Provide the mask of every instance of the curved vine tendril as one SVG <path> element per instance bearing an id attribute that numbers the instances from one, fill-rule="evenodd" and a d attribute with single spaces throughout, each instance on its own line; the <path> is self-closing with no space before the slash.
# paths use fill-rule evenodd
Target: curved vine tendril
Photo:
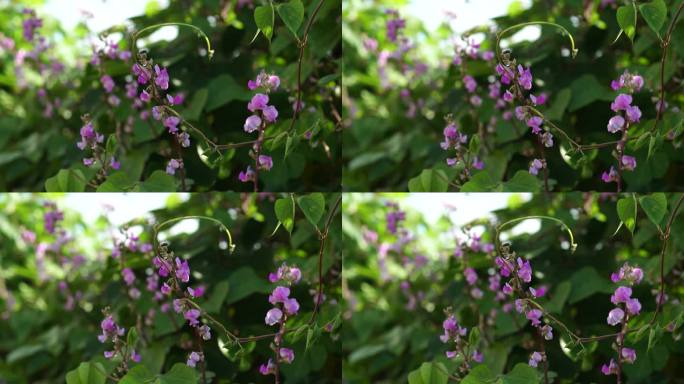
<path id="1" fill-rule="evenodd" d="M 133 53 L 133 57 L 137 57 L 137 41 L 140 37 L 140 35 L 151 30 L 167 26 L 173 26 L 186 27 L 195 30 L 200 37 L 204 38 L 207 46 L 207 54 L 209 59 L 213 58 L 214 51 L 211 47 L 211 44 L 209 39 L 205 32 L 198 27 L 191 24 L 176 22 L 169 22 L 165 23 L 161 23 L 142 28 L 142 29 L 134 33 L 131 38 L 132 42 L 132 46 L 131 49 Z"/>
<path id="2" fill-rule="evenodd" d="M 550 22 L 538 21 L 531 21 L 533 22 L 520 23 L 507 28 L 498 33 L 497 32 L 496 47 L 496 53 L 500 63 L 502 62 L 501 53 L 500 42 L 505 34 L 514 30 L 533 25 L 547 25 L 555 27 L 561 30 L 563 35 L 567 35 L 570 41 L 571 47 L 571 56 L 574 60 L 579 50 L 575 47 L 574 39 L 571 33 L 564 27 L 558 24 Z"/>
<path id="3" fill-rule="evenodd" d="M 554 217 L 549 216 L 537 215 L 527 216 L 514 219 L 505 222 L 497 226 L 495 240 L 497 249 L 500 249 L 501 245 L 501 242 L 499 238 L 502 230 L 507 226 L 516 223 L 530 219 L 537 219 L 553 221 L 561 225 L 566 232 L 568 233 L 570 241 L 570 249 L 571 253 L 574 253 L 578 245 L 579 244 L 575 243 L 573 232 L 567 224 L 561 220 Z"/>

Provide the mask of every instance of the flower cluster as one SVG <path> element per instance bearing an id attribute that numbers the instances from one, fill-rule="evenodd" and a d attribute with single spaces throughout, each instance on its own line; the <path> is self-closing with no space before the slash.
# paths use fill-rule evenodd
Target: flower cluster
<path id="1" fill-rule="evenodd" d="M 390 210 L 386 213 L 386 226 L 388 231 L 392 234 L 396 234 L 398 230 L 398 227 L 401 222 L 405 220 L 406 216 L 404 211 L 399 208 L 398 204 L 391 202 L 387 202 L 386 205 Z"/>
<path id="2" fill-rule="evenodd" d="M 632 285 L 640 283 L 643 278 L 643 272 L 640 268 L 631 266 L 626 263 L 619 270 L 611 275 L 611 281 L 615 283 L 622 283 L 627 285 L 618 286 L 611 297 L 611 301 L 616 307 L 609 312 L 607 319 L 607 323 L 612 326 L 621 325 L 622 328 L 617 337 L 618 362 L 611 358 L 610 362 L 602 366 L 601 370 L 604 375 L 618 374 L 619 366 L 619 362 L 633 363 L 636 359 L 636 353 L 634 349 L 624 347 L 624 338 L 627 331 L 627 323 L 630 318 L 639 314 L 641 310 L 641 304 L 638 299 L 632 297 Z"/>
<path id="3" fill-rule="evenodd" d="M 161 295 L 170 296 L 175 292 L 182 293 L 181 283 L 189 283 L 191 271 L 187 261 L 174 256 L 173 252 L 168 250 L 168 243 L 162 243 L 159 247 L 159 255 L 153 259 L 153 263 L 157 271 L 157 275 L 161 278 L 166 279 L 159 288 Z M 211 339 L 211 328 L 207 325 L 201 323 L 200 319 L 202 314 L 200 310 L 188 297 L 198 297 L 203 295 L 205 288 L 201 286 L 196 288 L 187 287 L 187 295 L 183 298 L 177 298 L 173 300 L 173 308 L 175 312 L 181 314 L 191 327 L 195 329 L 196 334 L 203 340 L 207 341 Z M 192 351 L 189 355 L 186 365 L 195 367 L 197 363 L 204 360 L 204 356 L 202 352 Z M 159 279 L 148 279 L 148 288 L 157 288 Z"/>
<path id="4" fill-rule="evenodd" d="M 262 71 L 255 80 L 249 80 L 248 87 L 251 90 L 262 89 L 265 93 L 256 93 L 247 105 L 247 109 L 253 113 L 246 120 L 244 126 L 245 132 L 249 133 L 258 132 L 258 137 L 253 147 L 253 151 L 252 155 L 255 160 L 255 169 L 260 170 L 269 171 L 273 165 L 272 157 L 261 154 L 264 137 L 264 133 L 268 123 L 274 123 L 278 117 L 278 111 L 274 105 L 268 105 L 270 92 L 277 90 L 280 85 L 280 78 L 275 75 L 266 73 Z M 242 182 L 252 182 L 257 183 L 257 172 L 249 166 L 246 170 L 239 173 L 239 180 Z"/>
<path id="5" fill-rule="evenodd" d="M 471 168 L 478 169 L 484 169 L 484 163 L 474 154 L 469 153 L 469 149 L 467 145 L 469 136 L 459 131 L 457 123 L 450 114 L 447 118 L 446 116 L 447 124 L 443 131 L 444 141 L 440 142 L 440 146 L 444 151 L 455 150 L 455 157 L 446 159 L 447 166 L 454 167 L 461 166 L 463 169 L 461 175 L 462 180 L 466 180 L 470 175 Z M 472 156 L 472 160 L 469 161 L 470 156 Z"/>
<path id="6" fill-rule="evenodd" d="M 36 30 L 41 27 L 42 27 L 43 23 L 42 19 L 38 18 L 34 9 L 26 8 L 22 12 L 29 17 L 22 21 L 23 33 L 23 38 L 31 43 L 34 39 Z"/>
<path id="7" fill-rule="evenodd" d="M 445 352 L 447 358 L 452 359 L 459 358 L 463 359 L 462 369 L 467 369 L 471 360 L 480 364 L 483 360 L 483 354 L 473 346 L 469 345 L 468 339 L 466 337 L 468 333 L 468 329 L 459 325 L 455 317 L 450 308 L 445 310 L 447 318 L 443 321 L 442 326 L 444 333 L 440 336 L 440 340 L 445 344 L 453 342 L 455 349 L 450 351 Z"/>
<path id="8" fill-rule="evenodd" d="M 265 323 L 270 326 L 278 325 L 279 329 L 274 338 L 274 344 L 273 348 L 276 355 L 277 362 L 270 358 L 267 363 L 261 365 L 259 370 L 262 375 L 277 374 L 277 364 L 282 363 L 291 364 L 295 357 L 293 349 L 281 347 L 285 330 L 285 324 L 289 318 L 297 314 L 300 306 L 296 299 L 290 297 L 290 286 L 299 282 L 301 278 L 301 269 L 283 263 L 278 269 L 276 273 L 270 273 L 268 277 L 270 282 L 285 284 L 275 287 L 268 299 L 274 307 L 269 310 L 265 317 Z"/>
<path id="9" fill-rule="evenodd" d="M 190 146 L 190 135 L 186 130 L 182 119 L 171 107 L 182 104 L 185 98 L 183 93 L 173 95 L 169 92 L 170 78 L 167 68 L 161 67 L 152 60 L 147 58 L 146 51 L 141 51 L 138 56 L 138 62 L 133 64 L 132 71 L 139 85 L 144 87 L 134 102 L 134 107 L 143 108 L 145 104 L 156 103 L 150 110 L 153 118 L 162 122 L 164 126 L 173 137 L 180 147 L 186 148 Z M 183 168 L 183 158 L 172 158 L 167 162 L 166 172 L 171 175 L 175 175 L 176 171 Z M 127 87 L 127 96 L 134 99 L 137 94 L 137 86 L 131 83 Z M 146 110 L 141 113 L 141 118 L 147 118 L 150 113 Z"/>
<path id="10" fill-rule="evenodd" d="M 554 146 L 554 135 L 546 129 L 543 118 L 532 107 L 544 104 L 548 97 L 544 92 L 536 96 L 530 92 L 526 97 L 526 91 L 530 91 L 533 86 L 533 77 L 530 68 L 525 68 L 521 64 L 517 64 L 515 59 L 510 60 L 510 51 L 504 51 L 502 63 L 497 64 L 496 71 L 500 78 L 500 83 L 509 86 L 504 92 L 502 98 L 505 103 L 513 103 L 516 99 L 519 105 L 515 107 L 514 114 L 517 119 L 525 122 L 532 132 L 543 146 L 549 148 Z M 530 164 L 529 171 L 532 175 L 537 175 L 540 170 L 546 168 L 546 162 L 542 159 L 533 159 Z M 500 92 L 496 86 L 496 89 L 490 89 L 492 97 Z M 504 112 L 504 119 L 508 120 L 511 116 L 510 112 Z M 497 107 L 504 103 L 497 101 Z"/>
<path id="11" fill-rule="evenodd" d="M 392 42 L 396 42 L 401 31 L 406 25 L 406 21 L 400 17 L 398 11 L 393 9 L 389 9 L 385 11 L 389 17 L 386 22 L 386 35 L 388 40 Z"/>
<path id="12" fill-rule="evenodd" d="M 104 357 L 107 359 L 112 359 L 118 354 L 123 353 L 125 343 L 123 336 L 125 333 L 125 328 L 118 326 L 112 316 L 105 312 L 105 317 L 100 324 L 102 332 L 98 337 L 98 339 L 102 344 L 110 340 L 113 344 L 114 349 L 109 351 L 104 351 Z M 124 356 L 124 361 L 129 359 L 136 363 L 141 361 L 141 356 L 137 353 L 135 349 L 131 349 L 131 352 L 129 356 Z M 134 346 L 129 346 L 127 347 L 131 348 Z"/>
<path id="13" fill-rule="evenodd" d="M 44 222 L 44 227 L 47 232 L 51 234 L 55 234 L 56 225 L 64 219 L 63 212 L 57 208 L 55 204 L 51 202 L 47 202 L 43 205 L 50 210 L 46 210 L 43 216 Z M 33 236 L 35 242 L 35 233 Z"/>
<path id="14" fill-rule="evenodd" d="M 633 171 L 637 166 L 635 158 L 624 154 L 625 145 L 628 138 L 628 130 L 631 124 L 638 123 L 642 114 L 640 108 L 632 104 L 633 99 L 632 94 L 641 90 L 645 80 L 639 75 L 634 75 L 626 71 L 617 79 L 611 82 L 611 88 L 615 91 L 623 91 L 627 93 L 619 93 L 611 104 L 611 110 L 617 114 L 610 118 L 607 125 L 607 130 L 611 133 L 621 133 L 622 137 L 618 142 L 617 147 L 618 169 L 612 166 L 609 170 L 603 172 L 601 178 L 605 183 L 616 182 L 620 185 L 621 181 L 621 170 Z"/>
<path id="15" fill-rule="evenodd" d="M 545 294 L 546 290 L 545 285 L 536 289 L 530 286 L 526 291 L 525 284 L 531 283 L 533 272 L 529 261 L 516 256 L 515 252 L 511 252 L 508 243 L 502 246 L 502 255 L 494 259 L 502 278 L 511 278 L 502 286 L 502 291 L 505 295 L 518 296 L 514 303 L 516 311 L 522 314 L 524 313 L 526 318 L 545 340 L 553 340 L 553 328 L 548 324 L 542 324 L 543 312 L 533 304 L 532 300 Z M 538 352 L 534 351 L 529 361 L 529 364 L 536 367 L 538 363 L 546 359 L 544 352 Z"/>

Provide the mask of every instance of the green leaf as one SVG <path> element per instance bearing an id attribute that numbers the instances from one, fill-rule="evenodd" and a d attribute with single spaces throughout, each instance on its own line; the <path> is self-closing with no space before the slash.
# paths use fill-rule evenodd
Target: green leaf
<path id="1" fill-rule="evenodd" d="M 617 210 L 618 216 L 622 222 L 633 235 L 635 227 L 636 222 L 637 212 L 635 197 L 631 196 L 626 198 L 621 198 L 617 203 Z"/>
<path id="2" fill-rule="evenodd" d="M 504 192 L 538 192 L 541 187 L 541 181 L 536 177 L 532 175 L 527 171 L 519 170 L 511 179 L 503 184 L 503 188 Z"/>
<path id="3" fill-rule="evenodd" d="M 651 351 L 652 349 L 655 345 L 660 339 L 662 335 L 662 328 L 659 326 L 655 326 L 650 328 L 649 335 L 647 351 Z"/>
<path id="4" fill-rule="evenodd" d="M 85 190 L 86 182 L 86 178 L 82 171 L 75 169 L 61 169 L 58 174 L 46 180 L 45 185 L 46 192 L 82 192 Z"/>
<path id="5" fill-rule="evenodd" d="M 323 193 L 314 193 L 307 195 L 298 197 L 297 202 L 300 208 L 310 223 L 316 227 L 318 223 L 322 217 L 324 213 L 325 205 L 325 199 Z"/>
<path id="6" fill-rule="evenodd" d="M 254 14 L 254 19 L 257 26 L 263 35 L 270 41 L 272 37 L 273 33 L 274 19 L 274 11 L 273 7 L 269 2 L 269 4 L 261 6 L 256 7 Z"/>
<path id="7" fill-rule="evenodd" d="M 131 181 L 127 172 L 123 171 L 117 171 L 110 174 L 102 184 L 97 188 L 97 192 L 121 192 L 126 191 L 133 187 L 135 183 Z"/>
<path id="8" fill-rule="evenodd" d="M 568 303 L 573 304 L 590 296 L 596 293 L 603 292 L 612 292 L 612 284 L 598 273 L 594 267 L 586 266 L 573 273 L 570 279 L 572 289 L 568 298 Z"/>
<path id="9" fill-rule="evenodd" d="M 8 354 L 6 359 L 7 363 L 11 364 L 26 357 L 33 355 L 41 351 L 46 350 L 44 345 L 27 344 L 29 345 L 23 345 L 13 350 Z"/>
<path id="10" fill-rule="evenodd" d="M 197 383 L 199 378 L 196 370 L 190 367 L 183 363 L 176 363 L 169 372 L 159 377 L 159 384 L 188 384 Z"/>
<path id="11" fill-rule="evenodd" d="M 104 367 L 99 363 L 82 362 L 77 369 L 70 371 L 66 376 L 66 384 L 104 384 L 106 380 Z"/>
<path id="12" fill-rule="evenodd" d="M 295 210 L 295 206 L 294 199 L 291 197 L 278 199 L 275 203 L 275 213 L 277 218 L 287 231 L 291 234 L 294 224 Z"/>
<path id="13" fill-rule="evenodd" d="M 461 381 L 461 384 L 477 384 L 492 383 L 496 380 L 496 376 L 492 373 L 486 365 L 478 365 L 470 371 L 468 375 Z"/>
<path id="14" fill-rule="evenodd" d="M 639 10 L 643 17 L 646 22 L 653 31 L 660 37 L 660 30 L 664 24 L 666 19 L 667 13 L 667 8 L 664 0 L 655 0 L 650 2 L 639 5 Z"/>
<path id="15" fill-rule="evenodd" d="M 128 349 L 133 349 L 138 340 L 138 336 L 137 331 L 135 327 L 131 327 L 128 332 L 127 339 Z"/>
<path id="16" fill-rule="evenodd" d="M 208 88 L 203 88 L 194 93 L 192 99 L 188 107 L 183 111 L 183 117 L 187 120 L 197 120 L 201 115 L 201 113 L 206 104 L 208 100 L 209 93 Z"/>
<path id="17" fill-rule="evenodd" d="M 446 384 L 448 381 L 448 376 L 446 372 L 446 368 L 442 365 L 438 363 L 423 363 L 420 368 L 421 376 L 424 384 Z"/>
<path id="18" fill-rule="evenodd" d="M 667 199 L 665 193 L 655 193 L 650 195 L 639 197 L 639 203 L 649 219 L 658 227 L 660 228 L 660 225 L 667 212 Z"/>
<path id="19" fill-rule="evenodd" d="M 112 134 L 113 135 L 109 135 L 109 136 L 106 143 L 106 155 L 109 157 L 113 156 L 116 152 L 117 145 L 117 141 L 116 136 Z"/>
<path id="20" fill-rule="evenodd" d="M 278 5 L 277 9 L 278 13 L 285 24 L 292 33 L 297 37 L 297 32 L 303 21 L 304 17 L 304 7 L 301 0 L 291 0 L 287 3 L 283 3 Z"/>
<path id="21" fill-rule="evenodd" d="M 147 367 L 143 365 L 139 364 L 132 368 L 128 372 L 119 382 L 119 384 L 143 384 L 152 380 L 155 378 L 155 375 L 151 373 Z"/>
<path id="22" fill-rule="evenodd" d="M 229 281 L 222 281 L 215 285 L 211 294 L 206 302 L 202 305 L 203 309 L 210 313 L 218 313 L 229 291 Z"/>
<path id="23" fill-rule="evenodd" d="M 251 295 L 251 294 L 259 292 L 264 293 L 269 292 L 271 285 L 255 273 L 253 269 L 245 266 L 233 271 L 228 278 L 228 285 L 230 288 L 225 299 L 225 304 L 231 304 Z"/>
<path id="24" fill-rule="evenodd" d="M 448 188 L 448 177 L 444 171 L 436 169 L 424 169 L 421 174 L 409 180 L 408 186 L 410 192 L 446 192 Z"/>
<path id="25" fill-rule="evenodd" d="M 614 97 L 613 92 L 601 82 L 592 74 L 586 74 L 574 80 L 570 86 L 571 92 L 571 100 L 567 109 L 571 112 L 575 111 L 598 100 L 611 101 Z"/>
<path id="26" fill-rule="evenodd" d="M 174 177 L 161 170 L 157 170 L 152 173 L 149 178 L 140 184 L 140 192 L 171 192 L 176 190 L 176 182 Z"/>
<path id="27" fill-rule="evenodd" d="M 632 6 L 622 6 L 618 8 L 616 15 L 618 24 L 625 33 L 630 40 L 633 41 L 635 35 L 636 27 L 636 8 L 633 2 Z"/>
<path id="28" fill-rule="evenodd" d="M 482 171 L 473 175 L 468 182 L 467 182 L 461 187 L 460 192 L 487 192 L 492 191 L 497 188 L 498 184 L 491 176 L 487 171 Z"/>
<path id="29" fill-rule="evenodd" d="M 507 374 L 503 377 L 503 384 L 534 384 L 540 382 L 540 378 L 538 373 L 536 369 L 532 367 L 525 363 L 519 363 L 514 366 L 512 371 Z"/>
<path id="30" fill-rule="evenodd" d="M 246 86 L 238 84 L 231 75 L 224 74 L 212 79 L 207 88 L 208 92 L 208 100 L 205 107 L 206 111 L 212 111 L 234 100 L 243 101 L 247 101 L 251 99 L 251 94 Z"/>
<path id="31" fill-rule="evenodd" d="M 440 363 L 425 362 L 416 370 L 408 374 L 408 384 L 447 384 L 448 378 L 446 368 Z"/>

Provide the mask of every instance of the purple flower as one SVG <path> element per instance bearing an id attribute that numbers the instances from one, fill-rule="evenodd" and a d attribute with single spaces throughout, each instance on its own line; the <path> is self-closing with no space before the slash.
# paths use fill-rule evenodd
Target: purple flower
<path id="1" fill-rule="evenodd" d="M 463 82 L 468 92 L 471 93 L 475 92 L 475 91 L 477 87 L 477 83 L 473 77 L 469 75 L 465 75 L 463 79 Z"/>
<path id="2" fill-rule="evenodd" d="M 541 333 L 545 340 L 552 340 L 553 338 L 552 327 L 548 325 L 544 325 L 541 329 Z"/>
<path id="3" fill-rule="evenodd" d="M 138 83 L 143 84 L 145 84 L 150 80 L 151 76 L 148 70 L 136 63 L 136 64 L 133 65 L 132 70 L 134 74 L 138 76 L 137 79 Z"/>
<path id="4" fill-rule="evenodd" d="M 248 166 L 246 171 L 241 171 L 239 174 L 239 180 L 242 182 L 248 182 L 254 179 L 255 175 L 255 174 L 251 167 L 249 166 Z"/>
<path id="5" fill-rule="evenodd" d="M 479 363 L 482 363 L 483 359 L 483 355 L 480 351 L 476 350 L 474 350 L 471 355 L 472 360 Z"/>
<path id="6" fill-rule="evenodd" d="M 125 282 L 129 286 L 133 284 L 135 280 L 135 275 L 131 269 L 129 268 L 124 268 L 122 271 L 122 275 Z"/>
<path id="7" fill-rule="evenodd" d="M 531 163 L 529 169 L 529 173 L 533 175 L 537 175 L 540 169 L 541 170 L 543 168 L 543 164 L 541 160 L 537 159 L 534 159 Z"/>
<path id="8" fill-rule="evenodd" d="M 613 326 L 618 324 L 623 320 L 624 316 L 625 315 L 623 310 L 619 308 L 614 308 L 614 309 L 610 311 L 607 320 L 608 325 L 613 325 Z"/>
<path id="9" fill-rule="evenodd" d="M 608 365 L 604 364 L 601 369 L 601 370 L 604 375 L 608 375 L 615 374 L 617 373 L 618 367 L 614 359 L 611 359 Z"/>
<path id="10" fill-rule="evenodd" d="M 111 93 L 115 85 L 115 84 L 111 76 L 107 75 L 103 75 L 100 79 L 101 82 L 104 88 L 107 93 Z"/>
<path id="11" fill-rule="evenodd" d="M 261 364 L 259 370 L 259 371 L 262 375 L 266 375 L 275 373 L 275 365 L 272 360 L 273 359 L 269 359 L 267 364 Z"/>
<path id="12" fill-rule="evenodd" d="M 145 90 L 143 90 L 140 95 L 140 99 L 145 102 L 149 102 L 151 99 L 151 97 L 149 93 Z"/>
<path id="13" fill-rule="evenodd" d="M 198 332 L 201 338 L 206 341 L 211 339 L 211 336 L 210 327 L 206 325 L 202 325 L 202 326 L 198 328 Z"/>
<path id="14" fill-rule="evenodd" d="M 630 171 L 634 170 L 636 168 L 637 164 L 635 157 L 630 156 L 626 155 L 622 155 L 622 164 L 624 169 Z"/>
<path id="15" fill-rule="evenodd" d="M 160 69 L 159 65 L 155 65 L 154 69 L 156 74 L 155 82 L 161 89 L 166 90 L 168 89 L 169 83 L 169 78 L 168 73 L 166 68 Z"/>
<path id="16" fill-rule="evenodd" d="M 266 155 L 259 155 L 258 159 L 258 163 L 259 169 L 265 170 L 267 171 L 271 169 L 273 165 L 273 161 L 271 157 Z"/>
<path id="17" fill-rule="evenodd" d="M 478 278 L 476 271 L 472 268 L 469 267 L 464 270 L 464 275 L 469 285 L 473 285 L 477 282 Z"/>
<path id="18" fill-rule="evenodd" d="M 115 170 L 119 170 L 120 168 L 120 162 L 116 160 L 116 158 L 112 156 L 110 159 L 110 164 L 109 164 L 111 168 Z"/>
<path id="19" fill-rule="evenodd" d="M 518 70 L 518 82 L 524 89 L 529 90 L 532 88 L 532 76 L 531 72 L 529 68 L 523 69 L 522 65 L 519 64 L 517 68 Z"/>
<path id="20" fill-rule="evenodd" d="M 613 103 L 611 103 L 611 110 L 617 112 L 621 110 L 626 110 L 630 105 L 632 101 L 632 96 L 628 94 L 619 94 L 615 99 Z"/>
<path id="21" fill-rule="evenodd" d="M 180 122 L 180 118 L 179 118 L 175 116 L 169 116 L 164 119 L 164 126 L 168 128 L 170 133 L 175 133 L 179 132 L 177 127 Z"/>
<path id="22" fill-rule="evenodd" d="M 625 302 L 625 306 L 629 315 L 634 316 L 638 315 L 639 314 L 641 309 L 641 305 L 638 299 L 634 298 L 630 298 Z"/>
<path id="23" fill-rule="evenodd" d="M 258 110 L 262 110 L 267 107 L 267 106 L 269 99 L 268 95 L 258 93 L 253 96 L 251 100 L 248 104 L 248 108 L 251 112 L 255 112 Z"/>
<path id="24" fill-rule="evenodd" d="M 619 131 L 624 127 L 625 121 L 623 117 L 619 115 L 616 115 L 611 118 L 608 123 L 607 128 L 610 133 L 615 133 Z"/>
<path id="25" fill-rule="evenodd" d="M 198 286 L 198 287 L 194 289 L 190 287 L 187 288 L 187 290 L 191 297 L 195 298 L 202 297 L 204 294 L 205 289 L 204 286 Z"/>
<path id="26" fill-rule="evenodd" d="M 298 311 L 300 306 L 296 299 L 292 298 L 286 300 L 283 304 L 283 306 L 285 310 L 288 315 L 295 315 Z"/>
<path id="27" fill-rule="evenodd" d="M 294 352 L 292 349 L 286 348 L 281 348 L 280 350 L 280 354 L 281 362 L 283 362 L 289 364 L 294 360 L 295 356 Z"/>
<path id="28" fill-rule="evenodd" d="M 273 106 L 266 106 L 262 111 L 264 117 L 266 121 L 271 122 L 275 122 L 278 116 L 278 112 L 276 108 Z"/>
<path id="29" fill-rule="evenodd" d="M 531 309 L 533 310 L 529 310 L 526 314 L 526 318 L 531 321 L 531 322 L 533 326 L 537 326 L 541 323 L 540 320 L 542 314 L 541 310 L 537 309 Z"/>
<path id="30" fill-rule="evenodd" d="M 132 350 L 130 357 L 131 360 L 137 363 L 139 363 L 141 360 L 141 355 L 139 354 L 134 350 Z"/>
<path id="31" fill-rule="evenodd" d="M 532 128 L 532 132 L 535 134 L 539 134 L 542 131 L 540 127 L 543 122 L 542 118 L 538 116 L 531 116 L 527 121 L 527 125 Z"/>
<path id="32" fill-rule="evenodd" d="M 513 293 L 513 289 L 507 281 L 502 288 L 502 292 L 507 295 L 509 295 Z"/>
<path id="33" fill-rule="evenodd" d="M 185 319 L 189 322 L 190 325 L 194 327 L 195 326 L 199 324 L 198 317 L 199 319 L 200 313 L 201 314 L 199 310 L 195 309 L 191 309 L 183 313 Z"/>
<path id="34" fill-rule="evenodd" d="M 546 132 L 541 135 L 540 139 L 544 145 L 544 146 L 548 148 L 553 147 L 554 143 L 553 139 L 553 135 L 549 132 Z"/>
<path id="35" fill-rule="evenodd" d="M 537 367 L 539 362 L 543 361 L 543 355 L 536 351 L 531 354 L 528 364 L 533 367 Z"/>
<path id="36" fill-rule="evenodd" d="M 202 354 L 194 351 L 192 352 L 191 352 L 186 363 L 188 366 L 192 367 L 196 367 L 197 363 L 203 360 L 203 358 Z"/>
<path id="37" fill-rule="evenodd" d="M 182 167 L 182 160 L 175 159 L 171 158 L 167 164 L 166 169 L 166 173 L 170 175 L 175 175 L 176 170 Z M 161 274 L 162 270 L 160 268 L 160 275 L 165 276 Z"/>
<path id="38" fill-rule="evenodd" d="M 617 181 L 618 176 L 617 172 L 613 166 L 611 166 L 609 171 L 604 171 L 602 175 L 602 180 L 606 183 L 613 182 Z"/>
<path id="39" fill-rule="evenodd" d="M 161 293 L 166 295 L 170 294 L 172 290 L 170 286 L 165 282 L 164 282 L 161 287 L 160 289 Z"/>
<path id="40" fill-rule="evenodd" d="M 641 109 L 637 106 L 628 106 L 626 109 L 626 116 L 629 122 L 631 123 L 635 123 L 640 121 L 641 113 Z"/>
<path id="41" fill-rule="evenodd" d="M 259 129 L 260 126 L 262 122 L 260 117 L 256 115 L 250 115 L 246 120 L 244 126 L 244 131 L 248 133 L 251 133 Z"/>
<path id="42" fill-rule="evenodd" d="M 163 107 L 159 106 L 154 106 L 152 109 L 152 114 L 154 119 L 157 120 L 161 120 L 163 116 L 162 117 L 162 113 Z"/>
<path id="43" fill-rule="evenodd" d="M 518 267 L 518 271 L 517 273 L 519 278 L 521 278 L 524 282 L 528 283 L 531 282 L 531 277 L 532 271 L 530 263 L 526 260 L 524 261 L 520 258 L 518 258 L 517 261 Z"/>
<path id="44" fill-rule="evenodd" d="M 177 313 L 181 313 L 183 310 L 183 304 L 182 300 L 178 299 L 174 299 L 173 302 L 173 307 L 175 312 Z"/>
<path id="45" fill-rule="evenodd" d="M 282 318 L 283 313 L 282 312 L 279 308 L 271 308 L 267 313 L 265 318 L 265 322 L 266 324 L 271 326 L 279 322 Z"/>
<path id="46" fill-rule="evenodd" d="M 269 75 L 268 78 L 267 82 L 271 90 L 276 90 L 280 85 L 280 78 L 276 75 Z"/>
<path id="47" fill-rule="evenodd" d="M 113 350 L 111 351 L 104 351 L 104 356 L 106 359 L 110 359 L 114 357 L 116 353 L 117 352 Z"/>
<path id="48" fill-rule="evenodd" d="M 632 290 L 630 287 L 621 286 L 616 289 L 614 293 L 611 297 L 611 302 L 616 305 L 620 303 L 624 303 L 629 299 L 631 298 Z"/>
<path id="49" fill-rule="evenodd" d="M 274 305 L 277 303 L 283 303 L 289 298 L 290 290 L 288 287 L 278 286 L 273 291 L 269 297 L 269 302 Z"/>
<path id="50" fill-rule="evenodd" d="M 636 359 L 636 353 L 634 349 L 623 347 L 622 352 L 623 361 L 627 363 L 633 363 Z"/>
<path id="51" fill-rule="evenodd" d="M 507 102 L 512 102 L 514 98 L 514 95 L 509 91 L 511 90 L 506 90 L 503 95 L 503 100 L 505 100 Z"/>
<path id="52" fill-rule="evenodd" d="M 181 263 L 181 259 L 177 257 L 175 258 L 176 270 L 176 277 L 182 281 L 187 283 L 189 281 L 189 277 L 190 271 L 188 263 L 185 259 Z"/>

